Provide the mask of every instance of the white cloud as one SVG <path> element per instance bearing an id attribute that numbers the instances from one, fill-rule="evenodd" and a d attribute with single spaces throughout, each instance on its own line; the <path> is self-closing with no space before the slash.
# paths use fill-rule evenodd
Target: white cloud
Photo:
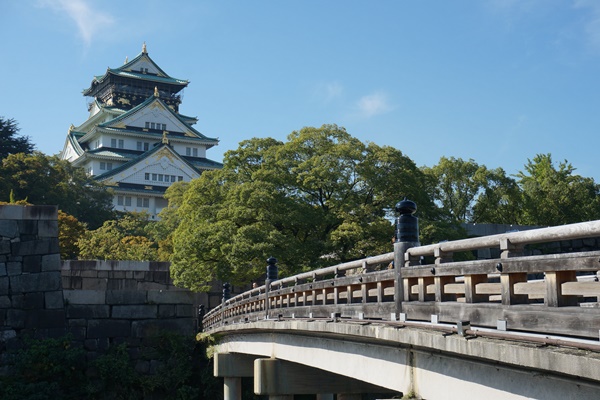
<path id="1" fill-rule="evenodd" d="M 379 92 L 367 95 L 360 98 L 357 103 L 357 107 L 361 116 L 368 118 L 376 115 L 385 113 L 389 111 L 393 108 L 389 103 L 388 97 L 385 93 Z"/>
<path id="2" fill-rule="evenodd" d="M 85 0 L 42 0 L 38 3 L 42 6 L 50 8 L 60 13 L 64 13 L 75 22 L 80 35 L 86 46 L 91 44 L 96 34 L 109 27 L 115 23 L 115 18 L 110 14 L 94 9 L 89 1 Z"/>

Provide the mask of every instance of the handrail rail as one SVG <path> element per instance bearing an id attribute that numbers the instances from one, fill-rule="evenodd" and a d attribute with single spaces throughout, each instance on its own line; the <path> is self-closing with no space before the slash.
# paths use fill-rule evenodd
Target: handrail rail
<path id="1" fill-rule="evenodd" d="M 401 269 L 371 271 L 370 267 L 392 262 L 398 255 L 393 252 L 344 263 L 276 280 L 258 288 L 254 288 L 225 301 L 207 313 L 204 319 L 205 328 L 212 329 L 223 324 L 273 317 L 286 314 L 323 317 L 331 314 L 362 315 L 366 318 L 389 319 L 433 320 L 433 316 L 452 321 L 468 318 L 474 324 L 488 327 L 501 326 L 500 321 L 511 329 L 598 338 L 600 327 L 600 283 L 596 274 L 593 279 L 583 279 L 577 275 L 595 273 L 600 270 L 600 251 L 585 251 L 574 253 L 526 256 L 523 252 L 524 245 L 567 240 L 600 237 L 600 220 L 555 227 L 551 227 L 454 241 L 403 249 L 405 263 Z M 502 252 L 499 259 L 457 262 L 451 259 L 452 253 L 498 247 Z M 413 262 L 417 256 L 435 256 L 435 264 L 425 265 Z M 346 275 L 345 271 L 363 268 L 360 274 Z M 528 274 L 535 279 L 528 280 Z"/>

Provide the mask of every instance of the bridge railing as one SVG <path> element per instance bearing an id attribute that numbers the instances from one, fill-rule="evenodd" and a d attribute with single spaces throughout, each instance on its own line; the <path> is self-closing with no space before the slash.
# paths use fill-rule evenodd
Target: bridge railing
<path id="1" fill-rule="evenodd" d="M 398 269 L 391 267 L 395 256 L 393 252 L 276 280 L 270 284 L 248 291 L 230 299 L 208 313 L 203 320 L 204 329 L 209 330 L 224 324 L 241 323 L 269 318 L 329 318 L 333 315 L 350 318 L 451 323 L 467 320 L 474 326 L 593 338 L 598 338 L 600 330 L 600 284 L 597 273 L 600 268 L 600 251 L 585 251 L 561 254 L 531 255 L 526 246 L 549 242 L 600 237 L 600 220 L 583 223 L 482 237 L 408 248 L 398 259 L 404 260 L 404 265 Z M 485 248 L 498 249 L 501 257 L 487 260 L 454 261 L 453 255 Z"/>

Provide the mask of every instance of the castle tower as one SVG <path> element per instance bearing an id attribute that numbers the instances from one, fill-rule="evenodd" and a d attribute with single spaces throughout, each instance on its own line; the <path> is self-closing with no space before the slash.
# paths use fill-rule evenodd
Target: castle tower
<path id="1" fill-rule="evenodd" d="M 173 183 L 179 181 L 190 181 L 200 175 L 202 171 L 221 168 L 223 164 L 206 158 L 206 151 L 219 143 L 217 139 L 207 137 L 193 128 L 198 119 L 180 114 L 181 92 L 190 82 L 170 77 L 150 58 L 145 43 L 139 55 L 119 68 L 108 68 L 104 75 L 94 77 L 90 86 L 83 93 L 91 98 L 88 119 L 79 126 L 70 128 L 60 157 L 69 161 L 74 165 L 85 169 L 88 173 L 114 190 L 113 206 L 120 211 L 146 211 L 152 220 L 168 204 L 163 196 L 166 189 Z"/>

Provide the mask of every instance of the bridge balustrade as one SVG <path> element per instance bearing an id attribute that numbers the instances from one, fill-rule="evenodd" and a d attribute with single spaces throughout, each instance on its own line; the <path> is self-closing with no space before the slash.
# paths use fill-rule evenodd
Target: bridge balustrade
<path id="1" fill-rule="evenodd" d="M 402 248 L 403 254 L 387 253 L 273 281 L 227 300 L 207 314 L 203 321 L 204 330 L 209 331 L 225 324 L 242 323 L 253 321 L 294 318 L 300 319 L 339 318 L 391 321 L 401 324 L 417 321 L 435 324 L 456 324 L 460 321 L 468 321 L 473 326 L 571 336 L 598 339 L 600 328 L 600 284 L 597 272 L 600 268 L 600 251 L 592 251 L 561 254 L 529 255 L 526 246 L 549 242 L 600 237 L 600 220 L 583 223 L 482 237 L 408 248 Z M 487 248 L 500 250 L 500 258 L 481 260 L 455 261 L 453 255 Z M 395 257 L 405 263 L 393 267 Z"/>

